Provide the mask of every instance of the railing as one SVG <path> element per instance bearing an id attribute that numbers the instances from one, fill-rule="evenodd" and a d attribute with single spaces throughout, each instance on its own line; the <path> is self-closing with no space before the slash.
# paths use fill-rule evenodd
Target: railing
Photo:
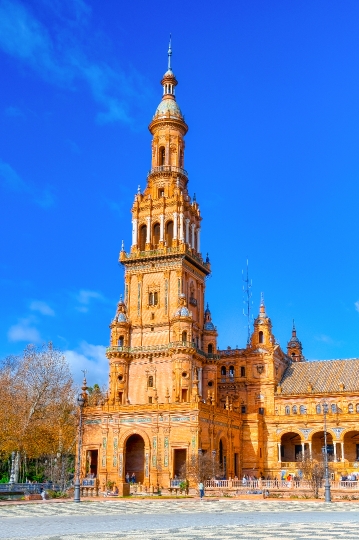
<path id="1" fill-rule="evenodd" d="M 0 484 L 0 493 L 15 491 L 21 491 L 29 493 L 40 493 L 43 488 L 45 490 L 50 489 L 54 491 L 60 491 L 60 486 L 50 482 L 45 483 L 8 483 Z"/>
<path id="2" fill-rule="evenodd" d="M 219 355 L 209 354 L 198 348 L 194 342 L 186 341 L 177 341 L 175 342 L 171 342 L 167 344 L 134 347 L 112 346 L 107 348 L 105 352 L 120 352 L 131 353 L 157 351 L 172 349 L 180 348 L 180 347 L 193 349 L 199 354 L 207 358 L 214 359 L 219 359 Z"/>
<path id="3" fill-rule="evenodd" d="M 209 262 L 204 262 L 202 256 L 199 254 L 195 254 L 194 250 L 181 246 L 176 247 L 170 247 L 162 249 L 157 249 L 132 253 L 120 252 L 120 260 L 127 259 L 150 258 L 150 257 L 165 256 L 169 254 L 184 254 L 189 256 L 200 264 L 206 268 L 209 268 Z"/>
<path id="4" fill-rule="evenodd" d="M 182 168 L 176 166 L 168 165 L 160 165 L 162 166 L 157 166 L 152 168 L 148 173 L 148 176 L 155 173 L 162 172 L 167 172 L 172 173 L 172 172 L 181 174 L 187 177 L 188 177 L 188 175 L 187 171 Z"/>
<path id="5" fill-rule="evenodd" d="M 209 480 L 205 482 L 205 488 L 212 489 L 240 489 L 245 491 L 266 489 L 267 490 L 308 490 L 312 489 L 311 483 L 306 480 L 280 480 L 276 479 L 272 480 L 245 480 Z M 342 490 L 342 489 L 355 491 L 359 491 L 359 480 L 354 481 L 330 481 L 331 488 L 335 490 Z M 323 479 L 320 487 L 324 489 L 324 479 Z"/>

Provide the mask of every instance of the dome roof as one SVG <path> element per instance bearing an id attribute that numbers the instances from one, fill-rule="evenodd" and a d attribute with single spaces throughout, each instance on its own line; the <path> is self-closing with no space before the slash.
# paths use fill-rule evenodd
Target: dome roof
<path id="1" fill-rule="evenodd" d="M 209 331 L 215 330 L 215 328 L 214 324 L 210 321 L 211 322 L 206 322 L 204 325 L 204 329 L 207 330 L 211 330 Z"/>
<path id="2" fill-rule="evenodd" d="M 117 321 L 120 322 L 127 322 L 127 318 L 125 314 L 126 313 L 120 312 L 118 315 Z"/>
<path id="3" fill-rule="evenodd" d="M 159 106 L 158 106 L 154 116 L 165 115 L 166 115 L 169 111 L 171 116 L 177 116 L 182 118 L 182 114 L 180 109 L 177 103 L 174 99 L 165 99 L 160 102 Z"/>
<path id="4" fill-rule="evenodd" d="M 186 306 L 182 306 L 176 311 L 175 316 L 176 317 L 190 317 L 191 315 L 191 314 Z"/>

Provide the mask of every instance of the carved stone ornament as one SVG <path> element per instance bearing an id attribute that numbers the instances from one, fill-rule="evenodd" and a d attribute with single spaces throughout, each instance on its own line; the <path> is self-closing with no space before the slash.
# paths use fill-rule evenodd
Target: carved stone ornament
<path id="1" fill-rule="evenodd" d="M 264 365 L 257 365 L 256 368 L 258 373 L 261 374 L 263 373 L 264 369 Z"/>

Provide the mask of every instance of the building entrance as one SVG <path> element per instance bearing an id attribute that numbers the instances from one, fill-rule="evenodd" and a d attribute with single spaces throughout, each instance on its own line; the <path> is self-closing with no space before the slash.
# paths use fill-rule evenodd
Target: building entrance
<path id="1" fill-rule="evenodd" d="M 125 465 L 125 475 L 129 474 L 130 479 L 134 473 L 136 482 L 144 483 L 145 448 L 144 439 L 139 435 L 135 434 L 130 436 L 127 440 L 126 444 Z"/>
<path id="2" fill-rule="evenodd" d="M 183 471 L 186 464 L 187 450 L 185 449 L 175 449 L 174 452 L 174 465 L 173 476 L 175 479 L 176 475 L 179 479 L 183 475 Z"/>

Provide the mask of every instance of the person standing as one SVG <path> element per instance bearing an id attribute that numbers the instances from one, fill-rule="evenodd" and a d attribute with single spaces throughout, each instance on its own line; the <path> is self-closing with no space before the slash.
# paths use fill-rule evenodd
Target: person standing
<path id="1" fill-rule="evenodd" d="M 203 482 L 199 482 L 198 486 L 200 497 L 201 500 L 204 496 L 204 486 Z"/>
<path id="2" fill-rule="evenodd" d="M 131 476 L 131 481 L 133 484 L 136 483 L 136 476 L 134 472 L 133 472 Z"/>
<path id="3" fill-rule="evenodd" d="M 127 472 L 125 476 L 126 483 L 130 483 L 130 476 L 128 472 Z"/>

